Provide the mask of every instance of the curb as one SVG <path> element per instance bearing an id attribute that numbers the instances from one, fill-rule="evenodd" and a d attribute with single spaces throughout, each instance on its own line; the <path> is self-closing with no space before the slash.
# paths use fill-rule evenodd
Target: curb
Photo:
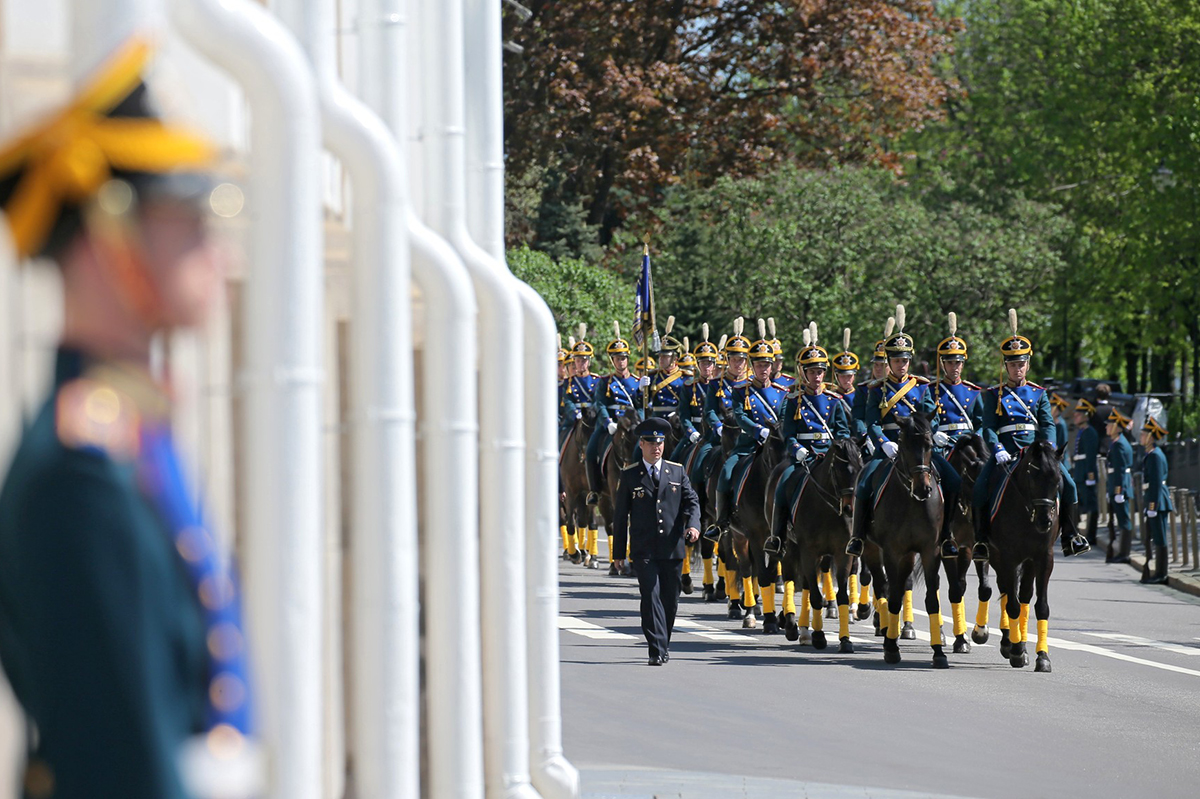
<path id="1" fill-rule="evenodd" d="M 1200 575 L 1194 574 L 1186 574 L 1168 571 L 1168 579 L 1167 586 L 1174 589 L 1196 596 L 1200 596 Z M 1145 555 L 1131 554 L 1131 566 L 1140 574 L 1143 570 L 1146 559 Z"/>

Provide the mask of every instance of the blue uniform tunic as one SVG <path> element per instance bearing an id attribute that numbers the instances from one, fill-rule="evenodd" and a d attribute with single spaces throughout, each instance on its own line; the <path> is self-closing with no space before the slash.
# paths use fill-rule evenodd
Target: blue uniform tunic
<path id="1" fill-rule="evenodd" d="M 1025 383 L 1015 388 L 1007 385 L 991 387 L 982 391 L 979 397 L 983 439 L 993 454 L 983 466 L 975 485 L 972 505 L 977 512 L 982 512 L 990 500 L 988 486 L 992 470 L 996 467 L 995 454 L 1004 449 L 1015 457 L 1026 447 L 1036 440 L 1051 441 L 1057 436 L 1048 398 L 1045 389 L 1032 383 Z M 1078 502 L 1076 485 L 1064 464 L 1060 463 L 1062 478 L 1062 503 L 1068 507 Z"/>
<path id="2" fill-rule="evenodd" d="M 912 376 L 897 380 L 889 376 L 870 389 L 866 410 L 866 424 L 869 436 L 875 446 L 873 457 L 865 466 L 858 485 L 859 492 L 869 492 L 873 475 L 888 458 L 881 447 L 885 441 L 897 442 L 899 437 L 899 417 L 910 417 L 915 411 L 928 415 L 933 432 L 937 432 L 939 422 L 936 403 L 928 382 Z M 961 476 L 935 448 L 931 461 L 938 473 L 944 498 L 948 502 L 956 500 L 961 486 Z"/>
<path id="3" fill-rule="evenodd" d="M 760 439 L 761 430 L 773 428 L 779 423 L 788 391 L 786 387 L 773 383 L 760 387 L 748 382 L 734 392 L 732 407 L 741 432 L 732 452 L 723 465 L 717 491 L 726 492 L 730 490 L 734 469 L 741 456 L 753 453 Z"/>
<path id="4" fill-rule="evenodd" d="M 978 430 L 980 421 L 980 413 L 978 399 L 981 387 L 966 381 L 951 384 L 943 380 L 934 383 L 932 389 L 938 416 L 938 430 L 948 436 L 952 445 L 958 438 L 969 435 Z"/>
<path id="5" fill-rule="evenodd" d="M 1149 533 L 1156 546 L 1166 546 L 1166 533 L 1167 513 L 1174 510 L 1167 484 L 1168 466 L 1165 455 L 1157 446 L 1145 453 L 1143 460 L 1143 506 L 1146 511 L 1153 510 L 1157 513 L 1154 517 L 1147 516 L 1146 520 Z"/>
<path id="6" fill-rule="evenodd" d="M 1081 512 L 1096 513 L 1098 509 L 1097 483 L 1096 479 L 1100 441 L 1099 432 L 1088 423 L 1077 432 L 1072 458 L 1072 475 L 1077 485 L 1083 485 L 1080 495 Z"/>
<path id="7" fill-rule="evenodd" d="M 719 453 L 723 424 L 724 412 L 732 410 L 734 396 L 737 390 L 745 386 L 747 380 L 731 380 L 727 374 L 709 382 L 706 386 L 703 404 L 704 436 L 693 459 L 689 476 L 695 485 L 702 482 L 708 460 L 712 457 L 714 452 Z"/>
<path id="8" fill-rule="evenodd" d="M 636 410 L 640 407 L 639 399 L 638 378 L 631 374 L 623 378 L 611 375 L 599 379 L 592 406 L 597 413 L 597 423 L 588 442 L 586 456 L 590 459 L 599 458 L 610 439 L 607 428 L 609 422 L 618 420 L 630 407 Z"/>
<path id="9" fill-rule="evenodd" d="M 1060 451 L 1064 450 L 1069 440 L 1069 430 L 1066 420 L 1061 417 L 1055 421 L 1056 441 L 1056 449 Z"/>
<path id="10" fill-rule="evenodd" d="M 1127 531 L 1131 530 L 1130 504 L 1133 500 L 1132 481 L 1131 473 L 1133 460 L 1132 446 L 1123 434 L 1119 433 L 1111 442 L 1107 459 L 1107 489 L 1110 506 L 1113 510 L 1120 529 Z M 1123 502 L 1115 502 L 1118 493 L 1123 496 Z"/>
<path id="11" fill-rule="evenodd" d="M 656 376 L 651 378 L 650 395 L 650 416 L 656 418 L 666 418 L 672 413 L 678 413 L 682 416 L 682 411 L 686 411 L 685 399 L 686 389 L 686 378 L 681 370 L 676 370 L 661 378 Z"/>
<path id="12" fill-rule="evenodd" d="M 785 452 L 794 459 L 799 447 L 803 447 L 817 457 L 824 456 L 835 439 L 848 439 L 850 435 L 849 419 L 842 396 L 830 391 L 812 392 L 802 387 L 799 392 L 790 393 L 784 407 L 782 432 L 785 440 Z M 776 488 L 775 499 L 777 506 L 783 506 L 792 499 L 792 493 L 795 489 L 792 478 L 808 470 L 808 462 L 787 465 L 781 476 Z"/>
<path id="13" fill-rule="evenodd" d="M 689 454 L 703 444 L 703 439 L 693 444 L 690 440 L 692 433 L 697 432 L 703 433 L 707 387 L 712 381 L 704 381 L 697 377 L 690 377 L 685 382 L 683 401 L 683 410 L 680 414 L 684 437 L 678 442 L 670 460 L 687 465 Z"/>

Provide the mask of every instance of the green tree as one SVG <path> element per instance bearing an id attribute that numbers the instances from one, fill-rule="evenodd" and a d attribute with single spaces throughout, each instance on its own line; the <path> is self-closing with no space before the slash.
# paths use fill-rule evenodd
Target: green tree
<path id="1" fill-rule="evenodd" d="M 611 337 L 611 327 L 614 320 L 621 322 L 624 335 L 629 335 L 625 329 L 632 322 L 633 284 L 627 285 L 615 274 L 602 266 L 589 264 L 581 259 L 567 258 L 556 260 L 549 255 L 526 246 L 509 250 L 507 254 L 508 263 L 514 274 L 541 294 L 551 309 L 565 345 L 568 336 L 575 335 L 578 323 L 588 324 L 590 341 L 600 351 Z"/>

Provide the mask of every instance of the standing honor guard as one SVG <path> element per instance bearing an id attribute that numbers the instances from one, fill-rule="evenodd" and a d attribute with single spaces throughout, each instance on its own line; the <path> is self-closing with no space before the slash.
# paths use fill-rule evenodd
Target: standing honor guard
<path id="1" fill-rule="evenodd" d="M 1132 422 L 1131 418 L 1124 416 L 1117 408 L 1112 408 L 1108 418 L 1107 433 L 1111 440 L 1107 458 L 1107 488 L 1109 503 L 1116 517 L 1120 546 L 1116 546 L 1116 534 L 1110 539 L 1106 555 L 1106 563 L 1129 563 L 1132 543 L 1131 501 L 1133 497 L 1132 474 L 1133 453 L 1131 444 L 1125 434 Z"/>
<path id="2" fill-rule="evenodd" d="M 699 538 L 699 501 L 681 464 L 663 460 L 664 443 L 671 426 L 665 419 L 650 418 L 642 422 L 636 431 L 641 443 L 641 458 L 623 470 L 614 502 L 614 543 L 617 552 L 625 552 L 628 539 L 630 558 L 634 563 L 641 596 L 640 610 L 642 629 L 649 647 L 649 666 L 662 666 L 669 660 L 669 647 L 676 614 L 685 546 Z"/>
<path id="3" fill-rule="evenodd" d="M 1145 451 L 1142 473 L 1143 479 L 1143 496 L 1142 501 L 1150 541 L 1153 545 L 1154 573 L 1150 573 L 1150 557 L 1148 552 L 1141 583 L 1164 584 L 1168 582 L 1168 557 L 1166 537 L 1167 516 L 1174 508 L 1167 484 L 1168 464 L 1165 455 L 1158 447 L 1158 443 L 1168 431 L 1148 415 L 1141 434 L 1141 443 Z"/>
<path id="4" fill-rule="evenodd" d="M 207 226 L 212 209 L 234 186 L 214 187 L 208 171 L 216 153 L 205 139 L 160 120 L 141 76 L 151 54 L 143 41 L 124 44 L 63 110 L 0 151 L 0 200 L 19 257 L 43 256 L 56 262 L 62 277 L 64 321 L 50 396 L 26 429 L 0 493 L 0 659 L 31 729 L 23 791 L 28 797 L 166 799 L 214 795 L 210 781 L 240 773 L 221 795 L 246 797 L 262 789 L 251 732 L 252 696 L 238 592 L 224 552 L 191 496 L 173 437 L 171 391 L 151 374 L 151 343 L 157 335 L 204 325 L 223 286 L 225 261 Z"/>
<path id="5" fill-rule="evenodd" d="M 876 487 L 873 477 L 883 462 L 894 460 L 898 451 L 899 417 L 906 417 L 918 412 L 925 414 L 930 420 L 936 447 L 944 447 L 948 442 L 944 434 L 939 434 L 936 406 L 927 379 L 908 374 L 914 349 L 912 338 L 904 333 L 905 311 L 903 305 L 897 305 L 894 321 L 896 333 L 886 340 L 884 347 L 887 358 L 887 376 L 880 384 L 872 388 L 867 405 L 866 420 L 869 434 L 876 446 L 874 457 L 865 467 L 855 493 L 854 535 L 847 544 L 846 554 L 861 556 L 863 551 L 863 538 L 869 532 L 871 523 L 871 497 Z M 954 557 L 958 552 L 948 532 L 957 512 L 961 479 L 957 472 L 935 447 L 932 457 L 932 464 L 938 474 L 944 501 L 943 521 L 938 540 L 942 557 Z"/>
<path id="6" fill-rule="evenodd" d="M 801 380 L 796 389 L 789 393 L 784 405 L 782 434 L 785 441 L 785 451 L 791 456 L 792 464 L 783 463 L 773 500 L 772 531 L 764 546 L 764 551 L 773 554 L 781 553 L 791 519 L 791 509 L 802 478 L 826 454 L 834 439 L 850 438 L 849 419 L 842 399 L 837 393 L 827 390 L 824 379 L 829 363 L 827 352 L 817 344 L 817 327 L 814 321 L 803 333 L 804 346 L 797 355 L 797 367 Z"/>
<path id="7" fill-rule="evenodd" d="M 596 505 L 599 500 L 599 493 L 603 488 L 600 460 L 617 429 L 617 420 L 629 409 L 638 410 L 638 378 L 629 371 L 630 346 L 621 336 L 619 322 L 613 321 L 614 339 L 607 344 L 606 351 L 613 368 L 612 374 L 599 380 L 593 403 L 597 416 L 597 424 L 589 440 L 585 455 L 589 492 L 586 499 L 587 505 Z"/>
<path id="8" fill-rule="evenodd" d="M 1072 460 L 1072 474 L 1077 486 L 1082 483 L 1083 487 L 1080 493 L 1080 510 L 1087 513 L 1086 537 L 1089 545 L 1095 545 L 1099 511 L 1097 482 L 1098 458 L 1100 447 L 1100 434 L 1093 424 L 1096 412 L 1095 406 L 1085 398 L 1080 398 L 1074 410 L 1077 431 Z"/>
<path id="9" fill-rule="evenodd" d="M 983 466 L 977 478 L 973 495 L 973 517 L 976 541 L 973 551 L 973 560 L 985 563 L 990 557 L 988 542 L 990 527 L 987 509 L 991 495 L 989 484 L 992 473 L 997 465 L 1003 467 L 1016 460 L 1021 450 L 1037 440 L 1052 441 L 1056 436 L 1055 427 L 1045 389 L 1026 380 L 1032 348 L 1031 340 L 1017 333 L 1017 317 L 1015 309 L 1009 309 L 1011 335 L 1000 344 L 1000 352 L 1004 359 L 1005 377 L 1001 384 L 983 391 L 980 396 L 983 438 L 993 454 Z M 1059 464 L 1063 484 L 1060 496 L 1061 546 L 1065 556 L 1080 554 L 1090 549 L 1087 539 L 1078 532 L 1078 497 L 1076 485 L 1065 465 Z"/>

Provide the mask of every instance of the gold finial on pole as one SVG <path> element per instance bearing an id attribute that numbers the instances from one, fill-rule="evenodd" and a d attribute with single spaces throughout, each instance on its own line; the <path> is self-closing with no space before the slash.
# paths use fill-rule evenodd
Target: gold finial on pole
<path id="1" fill-rule="evenodd" d="M 643 238 L 644 250 L 644 255 L 649 255 L 649 247 L 651 236 L 649 231 L 645 231 Z"/>

